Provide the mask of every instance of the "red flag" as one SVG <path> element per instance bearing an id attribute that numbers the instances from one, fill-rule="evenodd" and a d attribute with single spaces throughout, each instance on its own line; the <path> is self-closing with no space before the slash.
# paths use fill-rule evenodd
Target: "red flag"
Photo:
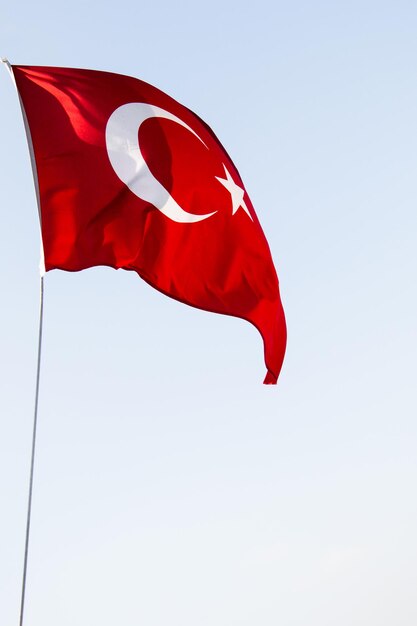
<path id="1" fill-rule="evenodd" d="M 23 66 L 13 66 L 14 75 L 28 123 L 33 149 L 39 189 L 41 226 L 46 270 L 59 269 L 74 271 L 100 265 L 136 271 L 148 283 L 165 294 L 187 304 L 209 311 L 240 317 L 254 324 L 263 337 L 267 374 L 264 383 L 276 383 L 285 353 L 286 330 L 277 277 L 267 242 L 237 169 L 211 129 L 195 114 L 158 89 L 137 79 L 105 72 L 75 69 Z"/>

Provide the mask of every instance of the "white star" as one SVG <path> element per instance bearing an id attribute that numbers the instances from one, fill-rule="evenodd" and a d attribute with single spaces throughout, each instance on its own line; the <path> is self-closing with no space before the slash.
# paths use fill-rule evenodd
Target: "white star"
<path id="1" fill-rule="evenodd" d="M 243 199 L 245 191 L 235 183 L 233 179 L 227 169 L 225 165 L 223 164 L 226 176 L 226 179 L 222 178 L 216 176 L 215 178 L 228 190 L 231 196 L 232 202 L 232 214 L 234 215 L 241 206 L 250 218 L 252 220 L 248 207 Z"/>

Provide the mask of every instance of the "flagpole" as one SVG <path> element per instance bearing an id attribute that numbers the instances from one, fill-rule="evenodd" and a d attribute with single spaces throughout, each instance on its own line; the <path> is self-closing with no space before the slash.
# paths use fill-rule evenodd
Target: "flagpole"
<path id="1" fill-rule="evenodd" d="M 45 270 L 43 248 L 41 243 L 40 274 L 40 288 L 39 321 L 38 339 L 37 362 L 33 426 L 29 485 L 26 526 L 24 557 L 21 596 L 19 626 L 23 626 L 26 590 L 29 548 L 32 502 L 37 430 L 40 378 L 43 324 L 44 296 L 44 280 Z M 38 206 L 39 218 L 41 218 L 40 210 L 39 189 L 36 167 L 31 136 L 26 115 L 15 80 L 12 67 L 7 58 L 4 57 L 0 59 L 7 69 L 14 84 L 19 98 L 28 144 L 37 201 Z"/>
<path id="2" fill-rule="evenodd" d="M 41 354 L 42 344 L 43 322 L 44 296 L 44 275 L 40 276 L 40 296 L 39 319 L 38 345 L 37 360 L 37 367 L 35 393 L 34 414 L 32 438 L 32 446 L 30 472 L 28 501 L 26 525 L 25 546 L 21 597 L 19 626 L 23 626 L 24 611 L 25 603 L 26 585 L 28 560 L 32 504 L 33 484 L 36 446 L 36 440 L 38 417 L 39 391 L 40 383 Z"/>

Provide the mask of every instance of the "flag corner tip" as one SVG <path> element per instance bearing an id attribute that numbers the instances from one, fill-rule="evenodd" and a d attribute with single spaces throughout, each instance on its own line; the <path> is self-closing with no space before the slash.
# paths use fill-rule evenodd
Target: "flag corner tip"
<path id="1" fill-rule="evenodd" d="M 269 370 L 268 370 L 266 374 L 265 378 L 263 382 L 264 385 L 276 385 L 278 377 Z"/>

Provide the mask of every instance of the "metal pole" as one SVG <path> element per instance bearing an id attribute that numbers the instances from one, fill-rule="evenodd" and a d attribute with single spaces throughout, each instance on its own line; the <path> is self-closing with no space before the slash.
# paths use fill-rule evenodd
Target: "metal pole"
<path id="1" fill-rule="evenodd" d="M 40 276 L 40 300 L 39 323 L 38 346 L 36 383 L 35 394 L 34 416 L 32 442 L 32 447 L 30 473 L 26 530 L 24 561 L 23 571 L 22 588 L 19 626 L 23 626 L 26 587 L 27 571 L 29 546 L 32 500 L 36 442 L 36 438 L 38 415 L 39 387 L 40 383 L 41 350 L 42 346 L 43 314 L 44 288 L 44 277 Z"/>
<path id="2" fill-rule="evenodd" d="M 44 287 L 44 276 L 45 272 L 44 261 L 43 247 L 41 244 L 40 277 L 40 298 L 37 366 L 33 429 L 29 487 L 24 559 L 22 586 L 20 612 L 19 626 L 23 626 L 28 559 L 33 486 L 34 468 L 35 459 L 39 393 L 41 358 L 43 319 Z M 0 58 L 7 69 L 15 86 L 18 95 L 25 127 L 30 155 L 38 208 L 40 223 L 41 219 L 39 189 L 35 159 L 30 131 L 25 111 L 19 94 L 11 65 L 7 58 Z"/>

